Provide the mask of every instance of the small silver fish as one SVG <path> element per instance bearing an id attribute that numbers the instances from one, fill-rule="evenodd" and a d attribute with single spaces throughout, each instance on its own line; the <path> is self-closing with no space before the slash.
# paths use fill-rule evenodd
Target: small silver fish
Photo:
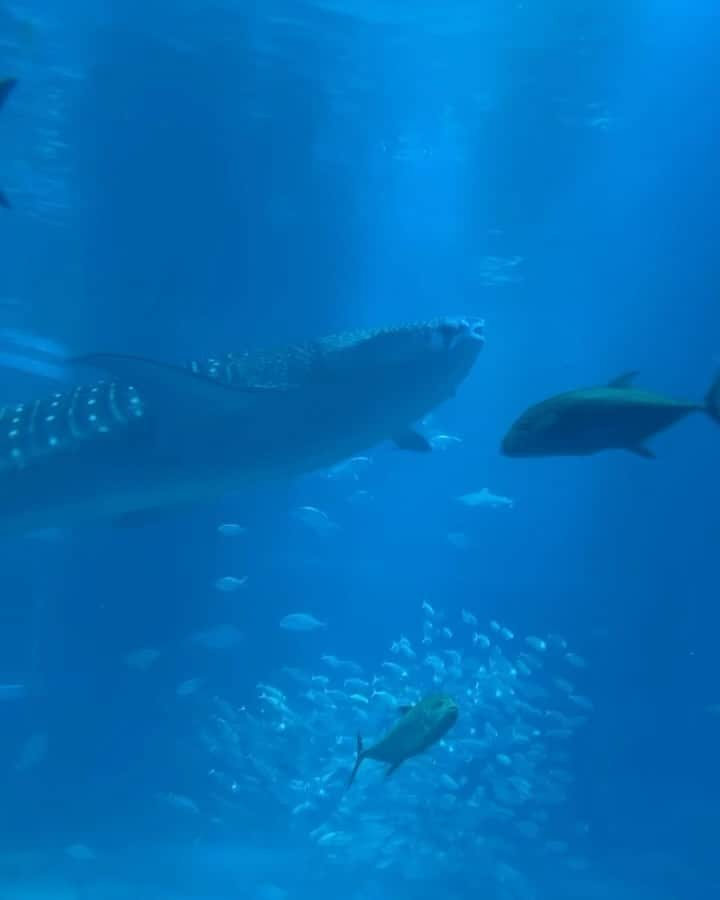
<path id="1" fill-rule="evenodd" d="M 491 493 L 488 488 L 484 488 L 477 492 L 463 495 L 456 499 L 464 505 L 470 507 L 482 507 L 492 509 L 512 509 L 514 506 L 514 499 Z"/>
<path id="2" fill-rule="evenodd" d="M 395 663 L 387 661 L 384 661 L 381 665 L 381 667 L 386 669 L 396 676 L 400 678 L 406 678 L 408 675 L 407 671 L 401 666 Z"/>
<path id="3" fill-rule="evenodd" d="M 436 434 L 430 438 L 430 443 L 434 450 L 435 449 L 445 451 L 451 448 L 461 446 L 463 442 L 461 438 L 453 435 L 441 434 Z"/>
<path id="4" fill-rule="evenodd" d="M 232 593 L 237 591 L 244 587 L 247 584 L 249 576 L 235 577 L 237 576 L 224 576 L 217 579 L 215 583 L 215 586 L 218 591 L 226 593 Z"/>
<path id="5" fill-rule="evenodd" d="M 351 661 L 340 659 L 332 655 L 323 655 L 321 658 L 327 665 L 334 669 L 346 671 L 354 675 L 362 675 L 362 667 Z"/>
<path id="6" fill-rule="evenodd" d="M 246 535 L 249 530 L 245 527 L 235 523 L 225 523 L 218 526 L 218 533 L 223 536 L 228 537 L 238 537 Z"/>
<path id="7" fill-rule="evenodd" d="M 194 678 L 192 679 L 188 679 L 182 682 L 176 687 L 176 696 L 188 696 L 197 692 L 203 683 L 203 679 L 199 678 Z"/>
<path id="8" fill-rule="evenodd" d="M 164 794 L 159 794 L 158 798 L 174 808 L 185 812 L 189 812 L 195 814 L 199 814 L 200 810 L 194 801 L 187 796 L 171 792 Z"/>
<path id="9" fill-rule="evenodd" d="M 306 613 L 287 614 L 281 621 L 280 627 L 287 630 L 306 632 L 327 628 L 327 624 Z"/>
<path id="10" fill-rule="evenodd" d="M 87 846 L 83 844 L 74 844 L 67 847 L 65 850 L 66 855 L 75 860 L 83 862 L 88 862 L 96 859 L 96 854 Z"/>
<path id="11" fill-rule="evenodd" d="M 582 657 L 577 654 L 569 652 L 565 656 L 565 660 L 575 668 L 582 669 L 587 667 L 587 661 Z"/>
<path id="12" fill-rule="evenodd" d="M 337 533 L 340 529 L 339 525 L 332 521 L 324 511 L 312 506 L 304 506 L 296 508 L 293 512 L 293 518 L 302 523 L 319 536 L 328 536 Z"/>
<path id="13" fill-rule="evenodd" d="M 222 624 L 201 631 L 192 636 L 193 642 L 202 646 L 210 650 L 221 650 L 230 649 L 238 644 L 242 639 L 242 634 L 236 627 L 230 624 Z"/>
<path id="14" fill-rule="evenodd" d="M 49 741 L 47 733 L 36 733 L 26 740 L 22 747 L 15 766 L 15 770 L 19 772 L 26 772 L 39 766 L 47 756 Z"/>
<path id="15" fill-rule="evenodd" d="M 137 670 L 144 671 L 154 664 L 159 658 L 161 654 L 159 650 L 152 648 L 142 648 L 131 652 L 125 657 L 125 661 L 128 666 Z"/>
<path id="16" fill-rule="evenodd" d="M 525 643 L 530 647 L 535 650 L 539 652 L 545 652 L 547 649 L 547 645 L 545 641 L 535 636 L 527 636 L 525 639 Z"/>
<path id="17" fill-rule="evenodd" d="M 373 461 L 368 456 L 356 456 L 340 463 L 330 469 L 327 473 L 327 477 L 331 480 L 337 480 L 348 479 L 356 481 L 365 473 Z"/>

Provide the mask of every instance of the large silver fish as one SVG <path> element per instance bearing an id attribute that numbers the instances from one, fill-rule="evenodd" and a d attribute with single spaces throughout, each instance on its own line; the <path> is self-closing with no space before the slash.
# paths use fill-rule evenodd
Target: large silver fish
<path id="1" fill-rule="evenodd" d="M 275 351 L 234 354 L 181 367 L 130 356 L 93 355 L 74 361 L 109 373 L 112 379 L 81 386 L 42 400 L 0 408 L 0 532 L 15 533 L 61 527 L 99 519 L 127 519 L 140 512 L 215 498 L 259 479 L 296 475 L 338 463 L 388 439 L 407 449 L 428 450 L 430 446 L 411 426 L 454 393 L 474 364 L 484 342 L 482 322 L 478 319 L 444 318 L 430 322 L 380 330 L 343 333 Z"/>
<path id="2" fill-rule="evenodd" d="M 706 413 L 716 424 L 720 424 L 720 376 L 716 376 L 702 402 L 679 400 L 633 387 L 636 372 L 628 372 L 614 379 L 606 385 L 575 390 L 554 396 L 528 408 L 512 426 L 502 441 L 502 453 L 511 457 L 581 456 L 613 449 L 625 450 L 647 459 L 653 459 L 656 454 L 647 446 L 646 441 L 691 414 L 698 412 Z"/>
<path id="3" fill-rule="evenodd" d="M 458 719 L 459 709 L 454 699 L 444 693 L 424 697 L 416 705 L 399 707 L 401 717 L 392 729 L 376 743 L 364 750 L 360 734 L 357 739 L 357 752 L 356 761 L 348 781 L 349 788 L 352 784 L 364 759 L 371 759 L 386 763 L 390 766 L 386 771 L 386 776 L 391 776 L 403 762 L 425 751 L 442 738 L 454 725 Z"/>

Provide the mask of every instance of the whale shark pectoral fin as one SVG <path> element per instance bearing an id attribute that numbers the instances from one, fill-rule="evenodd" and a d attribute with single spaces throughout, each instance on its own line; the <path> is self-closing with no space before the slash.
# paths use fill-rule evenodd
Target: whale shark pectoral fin
<path id="1" fill-rule="evenodd" d="M 185 408 L 201 407 L 206 413 L 233 412 L 242 407 L 243 399 L 251 396 L 278 395 L 280 388 L 262 385 L 229 385 L 183 367 L 136 356 L 117 354 L 90 354 L 70 359 L 70 364 L 103 370 L 124 383 L 135 387 L 150 400 L 168 404 L 180 402 Z"/>
<path id="2" fill-rule="evenodd" d="M 399 449 L 417 452 L 431 452 L 432 448 L 431 444 L 424 436 L 410 428 L 393 436 L 393 441 Z"/>
<path id="3" fill-rule="evenodd" d="M 399 762 L 391 764 L 389 768 L 385 771 L 385 778 L 389 778 L 397 770 L 404 760 L 397 761 Z"/>

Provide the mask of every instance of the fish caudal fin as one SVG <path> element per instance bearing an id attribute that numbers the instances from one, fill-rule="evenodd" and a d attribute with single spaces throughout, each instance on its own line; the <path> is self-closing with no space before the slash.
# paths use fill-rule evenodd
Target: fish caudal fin
<path id="1" fill-rule="evenodd" d="M 17 83 L 16 78 L 0 78 L 0 109 L 3 105 L 10 93 Z"/>
<path id="2" fill-rule="evenodd" d="M 705 397 L 705 408 L 708 414 L 716 423 L 720 425 L 720 372 L 718 372 Z"/>
<path id="3" fill-rule="evenodd" d="M 357 739 L 357 754 L 355 764 L 347 783 L 347 789 L 351 786 L 354 780 L 360 766 L 365 757 L 363 749 L 362 735 L 358 734 Z"/>
<path id="4" fill-rule="evenodd" d="M 12 78 L 0 78 L 0 108 L 2 107 L 5 101 L 16 84 L 16 79 Z M 11 208 L 10 202 L 5 193 L 0 188 L 0 206 L 7 209 Z"/>

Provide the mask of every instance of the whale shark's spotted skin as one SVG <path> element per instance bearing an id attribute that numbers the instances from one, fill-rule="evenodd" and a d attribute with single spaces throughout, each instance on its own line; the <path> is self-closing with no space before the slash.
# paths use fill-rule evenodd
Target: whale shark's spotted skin
<path id="1" fill-rule="evenodd" d="M 132 356 L 94 355 L 75 361 L 105 372 L 111 377 L 44 398 L 0 408 L 0 532 L 15 533 L 67 526 L 100 519 L 122 519 L 169 506 L 211 500 L 251 482 L 270 478 L 289 477 L 336 464 L 388 439 L 407 449 L 427 449 L 425 440 L 412 431 L 412 425 L 453 394 L 470 371 L 484 343 L 480 320 L 441 319 L 431 322 L 374 331 L 347 332 L 276 350 L 231 354 L 178 366 Z"/>
<path id="2" fill-rule="evenodd" d="M 94 385 L 77 387 L 65 393 L 57 393 L 41 400 L 0 408 L 0 476 L 8 469 L 21 469 L 30 463 L 79 452 L 90 446 L 106 444 L 120 434 L 126 434 L 138 427 L 146 406 L 135 387 L 111 382 L 101 382 Z"/>

